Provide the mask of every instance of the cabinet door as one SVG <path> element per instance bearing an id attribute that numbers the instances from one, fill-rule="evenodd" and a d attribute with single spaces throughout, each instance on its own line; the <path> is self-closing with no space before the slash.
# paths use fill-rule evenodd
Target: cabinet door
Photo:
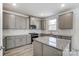
<path id="1" fill-rule="evenodd" d="M 16 36 L 15 39 L 15 47 L 21 46 L 21 38 L 18 36 Z"/>
<path id="2" fill-rule="evenodd" d="M 20 36 L 21 41 L 21 45 L 26 45 L 27 44 L 26 40 L 27 41 L 26 35 L 22 35 L 24 36 Z"/>
<path id="3" fill-rule="evenodd" d="M 26 29 L 29 29 L 29 18 L 28 17 L 25 19 L 26 23 Z"/>
<path id="4" fill-rule="evenodd" d="M 62 54 L 62 52 L 61 51 L 51 47 L 46 45 L 43 45 L 43 56 L 61 56 Z"/>
<path id="5" fill-rule="evenodd" d="M 41 30 L 46 30 L 46 20 L 41 20 Z"/>
<path id="6" fill-rule="evenodd" d="M 40 25 L 41 27 L 40 22 L 41 22 L 39 18 L 33 17 L 31 17 L 30 20 L 30 25 L 35 25 L 36 27 L 36 29 L 41 29 L 41 28 Z"/>
<path id="7" fill-rule="evenodd" d="M 72 13 L 68 13 L 61 15 L 59 15 L 59 28 L 62 29 L 72 29 L 73 23 L 73 13 L 71 12 Z"/>
<path id="8" fill-rule="evenodd" d="M 27 35 L 27 44 L 30 44 L 31 42 L 31 36 L 29 35 Z"/>
<path id="9" fill-rule="evenodd" d="M 33 44 L 33 52 L 34 56 L 42 56 L 42 44 L 36 41 L 34 41 Z"/>
<path id="10" fill-rule="evenodd" d="M 6 29 L 11 29 L 15 28 L 15 15 L 12 15 L 7 13 L 3 13 L 3 28 Z"/>
<path id="11" fill-rule="evenodd" d="M 25 17 L 17 16 L 15 18 L 16 22 L 15 20 L 16 24 L 16 29 L 26 29 L 26 18 Z"/>
<path id="12" fill-rule="evenodd" d="M 7 49 L 14 48 L 15 46 L 15 38 L 13 37 L 7 37 Z"/>
<path id="13" fill-rule="evenodd" d="M 21 46 L 26 44 L 26 35 L 21 35 L 23 36 L 16 36 L 16 40 L 15 38 L 16 42 L 15 40 L 16 47 Z"/>

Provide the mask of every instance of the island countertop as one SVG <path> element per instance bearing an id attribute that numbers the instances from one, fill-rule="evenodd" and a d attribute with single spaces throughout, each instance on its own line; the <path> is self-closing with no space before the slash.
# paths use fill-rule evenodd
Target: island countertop
<path id="1" fill-rule="evenodd" d="M 45 44 L 52 47 L 60 50 L 64 50 L 69 43 L 70 45 L 70 40 L 63 39 L 52 37 L 45 36 L 43 37 L 39 37 L 34 39 L 34 40 L 43 44 Z"/>

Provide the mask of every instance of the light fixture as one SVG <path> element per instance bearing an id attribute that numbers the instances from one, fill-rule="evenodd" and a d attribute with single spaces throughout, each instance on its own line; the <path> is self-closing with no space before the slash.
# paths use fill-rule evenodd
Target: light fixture
<path id="1" fill-rule="evenodd" d="M 61 7 L 65 7 L 65 4 L 61 4 Z"/>
<path id="2" fill-rule="evenodd" d="M 16 3 L 11 4 L 14 6 L 16 6 Z"/>

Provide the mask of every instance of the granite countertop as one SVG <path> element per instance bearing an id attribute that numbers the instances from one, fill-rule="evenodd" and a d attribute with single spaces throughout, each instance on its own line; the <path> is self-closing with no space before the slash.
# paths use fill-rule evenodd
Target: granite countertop
<path id="1" fill-rule="evenodd" d="M 47 45 L 58 49 L 60 50 L 64 50 L 69 43 L 70 45 L 70 40 L 60 39 L 61 38 L 49 37 L 46 36 L 44 37 L 35 38 L 34 40 Z"/>

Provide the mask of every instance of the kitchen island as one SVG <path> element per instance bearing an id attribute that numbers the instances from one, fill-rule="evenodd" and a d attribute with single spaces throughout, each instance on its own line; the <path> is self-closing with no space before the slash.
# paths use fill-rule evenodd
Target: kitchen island
<path id="1" fill-rule="evenodd" d="M 34 39 L 33 46 L 33 52 L 34 56 L 63 56 L 63 54 L 67 53 L 69 51 L 70 41 L 71 40 L 67 40 L 53 37 L 43 36 L 45 37 L 41 37 Z"/>

